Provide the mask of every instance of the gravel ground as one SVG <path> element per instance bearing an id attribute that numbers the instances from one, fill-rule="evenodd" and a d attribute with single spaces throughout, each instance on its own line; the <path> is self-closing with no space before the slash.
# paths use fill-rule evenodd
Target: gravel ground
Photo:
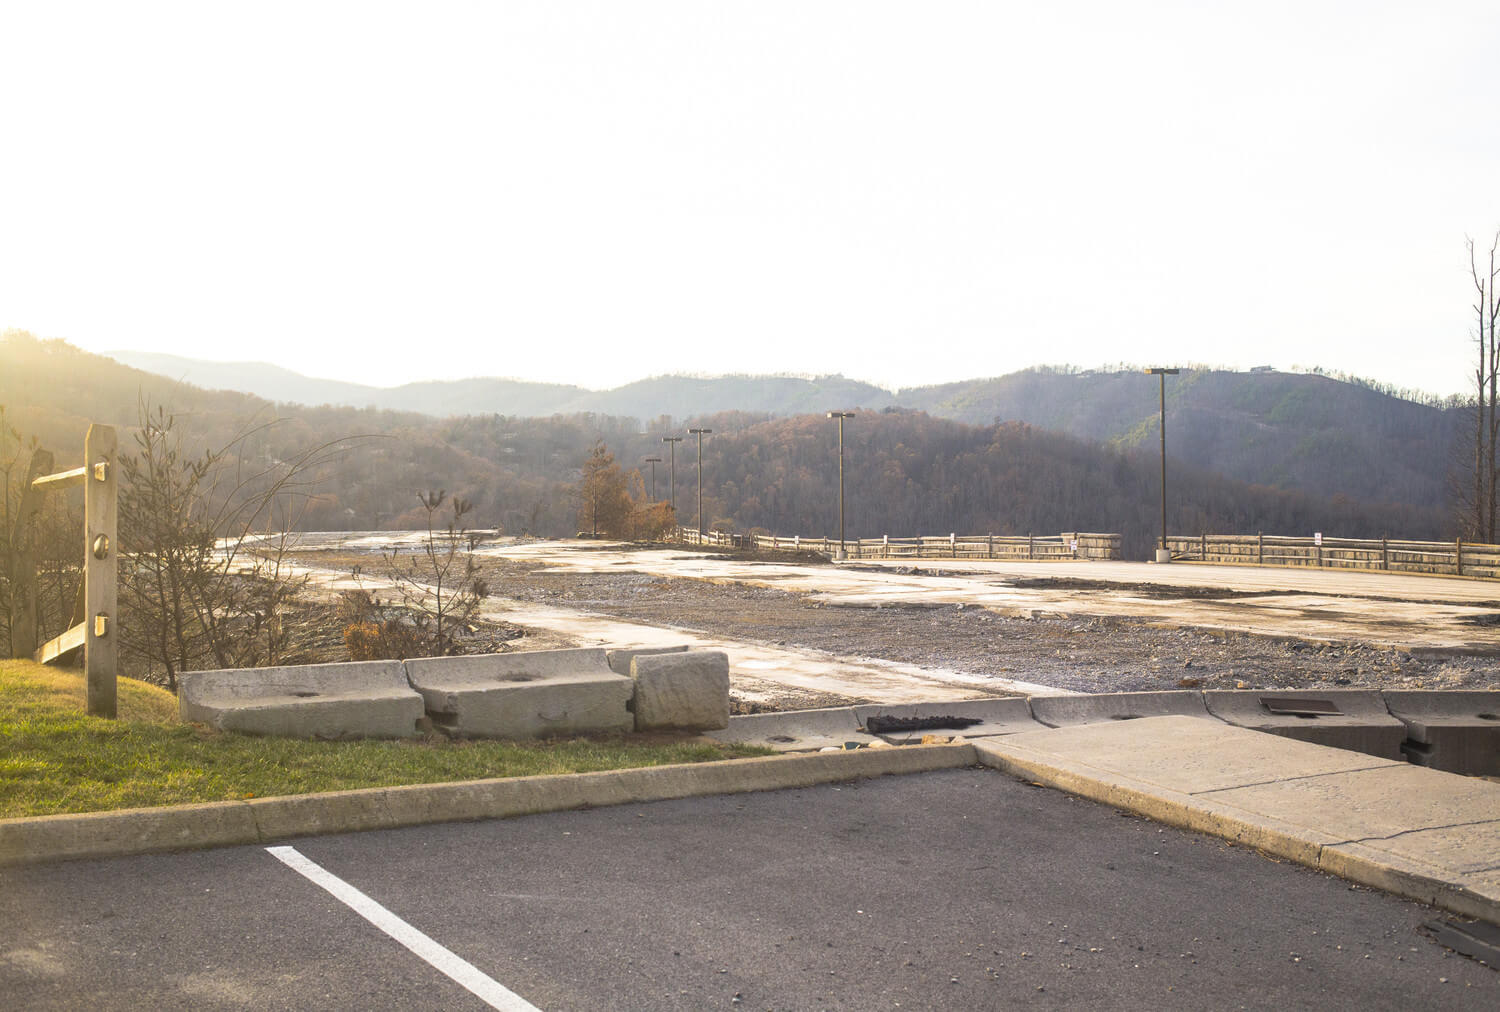
<path id="1" fill-rule="evenodd" d="M 635 574 L 572 574 L 560 571 L 537 571 L 530 564 L 486 563 L 493 585 L 506 596 L 719 636 L 1024 680 L 1077 691 L 1108 692 L 1190 688 L 1388 687 L 1393 688 L 1500 688 L 1500 657 L 1415 657 L 1400 651 L 1355 643 L 1333 646 L 1193 629 L 1162 628 L 1137 621 L 1089 618 L 1007 618 L 978 607 L 964 605 L 857 607 L 827 606 L 803 596 L 777 590 Z"/>
<path id="2" fill-rule="evenodd" d="M 824 605 L 804 595 L 770 589 L 632 573 L 586 574 L 539 568 L 532 562 L 487 559 L 483 569 L 495 595 L 728 638 L 1029 681 L 1077 691 L 1107 692 L 1194 688 L 1306 688 L 1349 687 L 1447 689 L 1500 687 L 1500 657 L 1421 656 L 1361 643 L 1330 645 L 1187 628 L 1169 628 L 1126 619 L 1047 617 L 1027 619 L 1005 617 L 972 605 L 853 607 Z M 347 571 L 351 556 L 321 552 L 302 557 L 308 563 Z M 538 649 L 545 644 L 530 636 L 508 643 L 509 649 Z"/>

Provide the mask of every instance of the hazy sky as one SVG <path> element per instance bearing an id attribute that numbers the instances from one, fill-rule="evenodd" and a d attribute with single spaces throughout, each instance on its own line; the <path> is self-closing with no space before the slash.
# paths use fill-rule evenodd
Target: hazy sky
<path id="1" fill-rule="evenodd" d="M 1500 221 L 1500 3 L 1482 2 L 1007 3 L 636 0 L 457 3 L 0 3 L 0 323 L 98 350 L 124 348 L 277 362 L 307 373 L 387 385 L 423 378 L 504 375 L 605 387 L 664 372 L 835 372 L 899 387 L 1002 373 L 1042 362 L 1323 366 L 1443 394 L 1462 390 L 1471 357 L 1467 234 L 1488 245 Z"/>

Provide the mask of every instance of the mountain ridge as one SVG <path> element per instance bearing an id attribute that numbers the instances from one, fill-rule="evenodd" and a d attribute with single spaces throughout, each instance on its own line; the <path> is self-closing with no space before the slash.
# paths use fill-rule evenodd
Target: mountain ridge
<path id="1" fill-rule="evenodd" d="M 980 426 L 1013 420 L 1123 449 L 1148 448 L 1158 439 L 1158 379 L 1139 371 L 1032 368 L 1003 376 L 892 390 L 845 377 L 735 374 L 713 377 L 662 375 L 597 392 L 569 385 L 483 377 L 452 381 L 422 381 L 388 389 L 309 378 L 278 366 L 210 362 L 152 353 L 116 353 L 116 360 L 172 368 L 175 374 L 199 385 L 242 390 L 280 403 L 343 404 L 445 417 L 492 414 L 528 417 L 593 413 L 662 426 L 727 410 L 784 417 L 838 410 L 921 410 L 939 418 Z M 1446 505 L 1452 462 L 1466 419 L 1461 408 L 1412 400 L 1374 385 L 1312 373 L 1188 369 L 1166 381 L 1169 458 L 1241 481 L 1365 501 L 1438 507 Z"/>
<path id="2" fill-rule="evenodd" d="M 630 476 L 640 501 L 649 497 L 641 462 L 665 455 L 661 439 L 694 424 L 712 430 L 703 451 L 705 520 L 737 531 L 752 528 L 810 535 L 835 529 L 838 463 L 834 428 L 821 410 L 786 416 L 723 409 L 668 425 L 588 412 L 534 418 L 485 413 L 442 418 L 375 408 L 277 406 L 251 394 L 199 388 L 21 332 L 0 334 L 0 405 L 21 439 L 0 446 L 12 497 L 30 437 L 58 452 L 58 465 L 72 464 L 90 422 L 123 425 L 122 448 L 131 446 L 141 409 L 162 406 L 177 417 L 184 453 L 229 446 L 235 472 L 254 474 L 324 444 L 336 451 L 308 482 L 296 514 L 300 530 L 405 529 L 422 524 L 417 490 L 441 488 L 475 503 L 474 525 L 554 536 L 576 530 L 574 488 L 580 462 L 602 441 Z M 1118 529 L 1131 557 L 1141 557 L 1152 545 L 1161 495 L 1150 397 L 1143 413 L 1134 375 L 1110 374 L 1124 407 L 1107 409 L 1106 385 L 1089 407 L 1100 419 L 1137 437 L 1104 442 L 1013 421 L 970 424 L 895 405 L 857 415 L 845 430 L 852 535 L 1006 532 Z M 1348 405 L 1327 402 L 1350 391 L 1335 381 L 1308 386 L 1306 376 L 1232 396 L 1235 378 L 1206 373 L 1178 380 L 1179 399 L 1169 404 L 1169 522 L 1175 531 L 1307 533 L 1318 529 L 1343 536 L 1451 537 L 1452 514 L 1434 504 L 1369 501 L 1329 492 L 1330 480 L 1308 490 L 1239 481 L 1186 459 L 1185 452 L 1208 424 L 1192 415 L 1204 401 L 1233 423 L 1222 430 L 1234 435 L 1246 410 L 1265 415 L 1266 447 L 1283 451 L 1290 431 L 1311 448 L 1315 476 L 1336 480 L 1330 459 L 1376 469 L 1387 483 L 1399 472 L 1386 459 L 1427 455 L 1433 408 L 1415 405 L 1412 417 L 1368 426 L 1371 441 L 1343 446 L 1364 428 L 1340 425 Z M 696 510 L 696 453 L 678 454 L 680 507 Z M 1321 419 L 1322 427 L 1296 434 L 1295 418 Z M 671 462 L 659 466 L 662 497 L 670 493 Z M 1030 385 L 1072 381 L 1045 376 L 1020 380 Z M 1031 393 L 1049 403 L 1056 397 L 1037 387 Z M 805 380 L 798 390 L 829 392 Z M 1388 406 L 1382 394 L 1367 403 Z"/>

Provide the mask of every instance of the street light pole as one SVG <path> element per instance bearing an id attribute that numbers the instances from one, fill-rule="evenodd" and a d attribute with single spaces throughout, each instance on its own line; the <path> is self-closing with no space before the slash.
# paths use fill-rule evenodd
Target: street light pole
<path id="1" fill-rule="evenodd" d="M 674 514 L 674 524 L 675 522 L 676 507 L 675 498 L 675 445 L 683 441 L 683 437 L 663 437 L 663 442 L 669 444 L 671 461 L 670 465 L 671 497 L 671 504 Z"/>
<path id="2" fill-rule="evenodd" d="M 1153 367 L 1146 370 L 1148 374 L 1158 375 L 1160 379 L 1160 428 L 1161 450 L 1161 538 L 1159 547 L 1156 552 L 1156 563 L 1168 563 L 1172 560 L 1167 544 L 1166 442 L 1165 427 L 1165 375 L 1178 375 L 1181 369 L 1175 368 Z"/>
<path id="3" fill-rule="evenodd" d="M 838 419 L 838 468 L 839 490 L 839 520 L 840 546 L 838 559 L 842 560 L 846 558 L 845 541 L 845 512 L 843 439 L 844 419 L 854 417 L 854 412 L 845 412 L 829 411 L 826 417 Z"/>
<path id="4" fill-rule="evenodd" d="M 703 539 L 702 486 L 702 437 L 707 434 L 711 434 L 713 430 L 705 428 L 689 428 L 690 433 L 698 436 L 697 445 L 697 522 L 698 542 L 701 546 Z"/>
<path id="5" fill-rule="evenodd" d="M 656 479 L 656 464 L 663 460 L 658 456 L 645 457 L 643 461 L 651 463 L 651 491 L 648 503 L 655 503 Z"/>

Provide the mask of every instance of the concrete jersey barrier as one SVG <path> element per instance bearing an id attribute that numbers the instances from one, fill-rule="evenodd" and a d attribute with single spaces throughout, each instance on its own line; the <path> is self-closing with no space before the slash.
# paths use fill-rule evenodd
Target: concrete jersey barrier
<path id="1" fill-rule="evenodd" d="M 782 751 L 812 751 L 826 747 L 841 747 L 850 742 L 867 745 L 881 739 L 864 731 L 851 706 L 822 709 L 763 713 L 730 717 L 727 729 L 707 732 L 707 737 L 726 743 L 758 745 Z"/>
<path id="2" fill-rule="evenodd" d="M 422 698 L 411 688 L 401 662 L 394 660 L 188 672 L 179 677 L 179 709 L 182 720 L 200 722 L 222 730 L 256 734 L 312 738 L 372 737 L 393 738 L 416 736 L 418 722 L 424 715 Z"/>
<path id="3" fill-rule="evenodd" d="M 607 661 L 612 670 L 623 676 L 630 676 L 632 662 L 636 657 L 661 654 L 682 653 L 691 649 L 687 644 L 665 647 L 622 649 L 612 649 L 607 651 Z"/>
<path id="4" fill-rule="evenodd" d="M 580 734 L 626 732 L 634 728 L 634 717 L 629 709 L 634 682 L 610 669 L 603 647 L 529 652 L 412 659 L 405 661 L 407 677 L 420 695 L 433 722 L 459 735 L 521 739 Z"/>
<path id="5" fill-rule="evenodd" d="M 1382 694 L 1391 714 L 1405 725 L 1407 740 L 1401 748 L 1413 763 L 1445 771 L 1471 775 L 1500 776 L 1500 690 L 1456 691 L 1387 690 Z"/>
<path id="6" fill-rule="evenodd" d="M 1211 717 L 1204 705 L 1201 692 L 1194 690 L 1165 691 L 1049 697 L 1030 697 L 1031 710 L 1036 720 L 1049 727 L 1062 727 L 1112 721 L 1122 721 L 1154 716 L 1180 715 L 1207 718 Z"/>
<path id="7" fill-rule="evenodd" d="M 891 717 L 933 720 L 945 717 L 970 718 L 979 722 L 965 727 L 931 728 L 916 728 L 909 731 L 880 732 L 878 736 L 893 744 L 920 742 L 926 734 L 963 738 L 975 738 L 1009 734 L 1041 729 L 1045 727 L 1034 719 L 1026 696 L 931 703 L 896 705 L 863 704 L 853 707 L 858 724 L 864 729 L 870 717 Z"/>
<path id="8" fill-rule="evenodd" d="M 636 730 L 717 730 L 727 728 L 730 714 L 728 657 L 723 651 L 685 651 L 637 654 L 631 660 L 630 668 L 634 691 L 633 706 Z"/>
<path id="9" fill-rule="evenodd" d="M 1229 724 L 1331 747 L 1351 750 L 1398 761 L 1402 759 L 1402 744 L 1407 735 L 1406 726 L 1390 714 L 1379 690 L 1321 689 L 1270 690 L 1208 690 L 1203 693 L 1204 701 L 1210 713 Z"/>

